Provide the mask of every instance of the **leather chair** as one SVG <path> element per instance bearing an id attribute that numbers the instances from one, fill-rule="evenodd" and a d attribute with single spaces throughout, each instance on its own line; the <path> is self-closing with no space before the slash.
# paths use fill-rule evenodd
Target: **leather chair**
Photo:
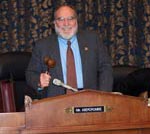
<path id="1" fill-rule="evenodd" d="M 123 65 L 115 65 L 117 66 L 113 66 L 113 78 L 114 76 L 113 91 L 115 92 L 119 92 L 123 93 L 121 89 L 120 88 L 122 82 L 125 81 L 126 77 L 131 73 L 139 69 L 139 68 L 135 66 Z"/>
<path id="2" fill-rule="evenodd" d="M 13 82 L 13 87 L 15 103 L 16 111 L 22 111 L 24 107 L 24 100 L 25 92 L 26 88 L 28 88 L 25 81 L 25 71 L 26 69 L 31 56 L 31 53 L 29 52 L 9 52 L 1 54 L 0 55 L 0 80 L 1 82 L 5 80 L 5 81 L 10 82 L 11 79 Z M 1 92 L 2 94 L 2 90 L 1 88 Z"/>
<path id="3" fill-rule="evenodd" d="M 118 90 L 117 91 L 122 93 L 126 95 L 135 96 L 145 97 L 144 98 L 150 97 L 149 95 L 150 95 L 149 93 L 150 89 L 150 68 L 138 68 L 130 72 L 122 79 L 119 79 L 121 80 L 116 82 L 118 82 L 114 88 L 114 90 Z"/>

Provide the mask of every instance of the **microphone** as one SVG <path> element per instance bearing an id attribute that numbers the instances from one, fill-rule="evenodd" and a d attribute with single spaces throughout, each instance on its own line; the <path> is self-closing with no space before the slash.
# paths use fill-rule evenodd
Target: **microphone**
<path id="1" fill-rule="evenodd" d="M 65 84 L 61 81 L 55 78 L 54 80 L 53 78 L 53 84 L 58 86 L 62 86 L 63 87 L 71 90 L 75 92 L 77 92 L 79 90 L 77 89 Z"/>

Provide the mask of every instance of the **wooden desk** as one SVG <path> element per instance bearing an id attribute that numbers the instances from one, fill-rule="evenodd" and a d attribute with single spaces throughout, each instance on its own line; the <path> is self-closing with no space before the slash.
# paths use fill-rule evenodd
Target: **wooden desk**
<path id="1" fill-rule="evenodd" d="M 4 115 L 0 114 L 0 123 L 4 117 L 9 121 L 7 125 L 7 121 L 2 125 L 1 123 L 0 129 L 4 134 L 8 134 L 4 132 L 6 132 L 10 130 L 14 130 L 14 134 L 59 134 L 57 133 L 66 134 L 128 134 L 150 134 L 150 109 L 147 105 L 147 101 L 141 98 L 121 95 L 117 95 L 110 93 L 103 92 L 90 90 L 85 90 L 72 94 L 55 97 L 48 98 L 33 102 L 31 108 L 27 107 L 25 112 L 19 113 L 11 113 Z M 73 110 L 77 113 L 73 113 L 72 110 Z M 83 113 L 78 113 L 80 111 Z"/>

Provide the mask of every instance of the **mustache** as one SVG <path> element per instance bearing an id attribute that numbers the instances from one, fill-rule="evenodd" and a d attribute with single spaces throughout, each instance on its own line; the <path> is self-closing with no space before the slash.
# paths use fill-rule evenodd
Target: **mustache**
<path id="1" fill-rule="evenodd" d="M 64 30 L 68 30 L 73 28 L 70 26 L 63 26 L 62 29 Z"/>

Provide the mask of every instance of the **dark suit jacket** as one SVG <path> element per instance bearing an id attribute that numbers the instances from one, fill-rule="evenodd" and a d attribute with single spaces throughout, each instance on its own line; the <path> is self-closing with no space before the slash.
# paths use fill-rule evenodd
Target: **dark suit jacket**
<path id="1" fill-rule="evenodd" d="M 110 58 L 106 49 L 100 40 L 97 33 L 90 32 L 84 31 L 86 32 L 81 32 L 77 34 L 77 37 L 80 51 L 82 64 L 83 76 L 84 89 L 97 89 L 107 91 L 111 91 L 112 89 L 112 80 L 113 82 L 112 74 L 112 70 Z M 58 42 L 57 35 L 53 34 L 47 38 L 38 41 L 33 49 L 32 57 L 29 64 L 28 68 L 26 72 L 26 78 L 27 82 L 33 89 L 37 89 L 37 87 L 39 80 L 39 76 L 41 72 L 45 72 L 47 70 L 47 66 L 44 64 L 43 60 L 45 56 L 49 56 L 55 60 L 56 61 L 56 65 L 55 67 L 50 69 L 50 73 L 52 77 L 53 78 L 57 78 L 63 81 L 63 77 L 62 70 L 61 61 Z M 47 91 L 47 96 L 43 97 L 54 96 L 64 94 L 65 94 L 65 90 L 64 88 L 53 85 L 51 81 L 50 85 L 46 91 Z"/>

